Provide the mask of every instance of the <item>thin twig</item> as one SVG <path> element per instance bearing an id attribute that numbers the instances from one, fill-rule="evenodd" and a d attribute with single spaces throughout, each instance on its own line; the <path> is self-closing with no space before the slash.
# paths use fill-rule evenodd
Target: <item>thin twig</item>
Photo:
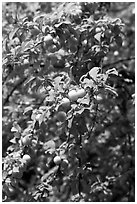
<path id="1" fill-rule="evenodd" d="M 97 103 L 95 111 L 95 115 L 93 120 L 93 124 L 91 129 L 89 133 L 88 134 L 88 138 L 86 139 L 89 139 L 93 130 L 93 129 L 95 126 L 97 116 L 98 108 L 98 103 Z"/>

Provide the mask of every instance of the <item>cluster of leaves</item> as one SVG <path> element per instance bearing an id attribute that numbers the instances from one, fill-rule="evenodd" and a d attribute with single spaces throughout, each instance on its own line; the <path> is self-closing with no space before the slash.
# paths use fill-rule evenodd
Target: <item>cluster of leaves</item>
<path id="1" fill-rule="evenodd" d="M 3 201 L 42 201 L 117 201 L 134 201 L 134 82 L 133 63 L 124 62 L 120 54 L 115 55 L 116 51 L 122 53 L 123 42 L 126 42 L 124 32 L 125 26 L 119 18 L 115 19 L 107 14 L 116 6 L 110 3 L 19 3 L 3 3 Z M 122 69 L 116 69 L 115 57 L 118 57 L 118 63 L 122 62 Z M 130 66 L 131 70 L 127 68 Z"/>

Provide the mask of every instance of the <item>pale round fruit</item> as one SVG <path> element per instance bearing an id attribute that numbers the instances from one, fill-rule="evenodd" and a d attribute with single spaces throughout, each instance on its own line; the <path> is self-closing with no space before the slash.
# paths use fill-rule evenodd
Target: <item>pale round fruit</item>
<path id="1" fill-rule="evenodd" d="M 71 101 L 77 101 L 78 97 L 76 90 L 71 90 L 70 92 L 69 90 L 68 96 Z"/>
<path id="2" fill-rule="evenodd" d="M 61 162 L 61 157 L 59 156 L 55 156 L 53 160 L 56 165 L 59 165 Z"/>
<path id="3" fill-rule="evenodd" d="M 27 163 L 28 162 L 32 159 L 31 158 L 28 154 L 25 154 L 23 157 L 23 161 L 24 159 Z"/>
<path id="4" fill-rule="evenodd" d="M 63 98 L 61 102 L 61 105 L 65 108 L 69 108 L 70 106 L 70 100 L 67 98 Z"/>
<path id="5" fill-rule="evenodd" d="M 44 37 L 44 41 L 47 45 L 51 45 L 53 42 L 53 37 L 49 34 Z"/>
<path id="6" fill-rule="evenodd" d="M 26 146 L 31 144 L 32 137 L 30 136 L 32 135 L 26 135 L 25 137 L 21 138 L 22 144 Z"/>
<path id="7" fill-rule="evenodd" d="M 82 88 L 83 89 L 79 89 L 77 92 L 77 94 L 78 98 L 82 98 L 86 95 L 86 91 Z"/>
<path id="8" fill-rule="evenodd" d="M 57 114 L 57 119 L 61 122 L 65 122 L 66 120 L 66 113 L 63 111 L 59 111 Z"/>

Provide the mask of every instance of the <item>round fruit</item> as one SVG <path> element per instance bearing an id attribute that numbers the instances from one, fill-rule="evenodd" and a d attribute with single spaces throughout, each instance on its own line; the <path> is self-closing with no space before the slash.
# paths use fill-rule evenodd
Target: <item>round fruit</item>
<path id="1" fill-rule="evenodd" d="M 27 163 L 28 162 L 32 159 L 31 158 L 28 154 L 25 154 L 23 157 L 23 161 L 24 159 Z"/>
<path id="2" fill-rule="evenodd" d="M 40 30 L 36 27 L 38 26 L 33 26 L 35 27 L 31 30 L 31 34 L 34 36 L 38 35 L 40 32 Z"/>
<path id="3" fill-rule="evenodd" d="M 107 29 L 105 32 L 105 36 L 106 38 L 110 38 L 112 35 L 112 34 L 111 30 Z"/>
<path id="4" fill-rule="evenodd" d="M 77 51 L 77 46 L 74 45 L 76 44 L 70 46 L 70 51 L 73 53 Z"/>
<path id="5" fill-rule="evenodd" d="M 26 136 L 21 139 L 22 143 L 22 144 L 26 146 L 31 144 L 32 137 L 31 136 L 33 135 L 28 135 Z"/>
<path id="6" fill-rule="evenodd" d="M 61 163 L 61 167 L 62 169 L 66 169 L 68 167 L 69 163 L 67 159 L 64 159 Z"/>
<path id="7" fill-rule="evenodd" d="M 63 98 L 61 104 L 64 108 L 69 108 L 70 106 L 70 100 L 67 98 Z"/>
<path id="8" fill-rule="evenodd" d="M 69 99 L 72 101 L 77 101 L 78 97 L 77 92 L 75 90 L 71 90 L 68 94 Z"/>
<path id="9" fill-rule="evenodd" d="M 57 114 L 57 119 L 61 122 L 65 122 L 66 120 L 66 113 L 63 111 L 59 111 Z"/>
<path id="10" fill-rule="evenodd" d="M 53 160 L 56 165 L 59 165 L 61 162 L 61 157 L 59 156 L 55 156 Z"/>
<path id="11" fill-rule="evenodd" d="M 15 191 L 15 188 L 9 184 L 8 187 L 8 191 L 9 195 L 14 195 Z"/>
<path id="12" fill-rule="evenodd" d="M 44 42 L 48 45 L 52 45 L 53 41 L 53 37 L 49 34 L 48 35 L 44 37 Z"/>
<path id="13" fill-rule="evenodd" d="M 86 91 L 82 88 L 83 89 L 79 89 L 77 92 L 77 94 L 78 98 L 82 98 L 86 95 Z"/>

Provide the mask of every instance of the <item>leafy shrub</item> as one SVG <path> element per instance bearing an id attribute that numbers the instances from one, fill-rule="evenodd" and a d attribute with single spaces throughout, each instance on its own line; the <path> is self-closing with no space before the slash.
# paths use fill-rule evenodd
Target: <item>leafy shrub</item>
<path id="1" fill-rule="evenodd" d="M 110 201 L 134 201 L 134 81 L 134 3 L 98 3 L 94 2 L 68 3 L 57 3 L 51 2 L 31 3 L 3 3 L 3 164 L 3 201 L 37 201 L 41 202 L 58 201 L 89 201 L 93 202 Z M 113 18 L 115 12 L 119 18 Z"/>

